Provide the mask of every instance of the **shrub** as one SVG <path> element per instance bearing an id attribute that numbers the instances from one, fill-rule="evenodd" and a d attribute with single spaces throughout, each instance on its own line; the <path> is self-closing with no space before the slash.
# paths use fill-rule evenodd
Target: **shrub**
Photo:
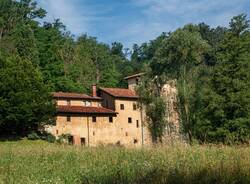
<path id="1" fill-rule="evenodd" d="M 32 133 L 28 134 L 27 139 L 30 140 L 36 140 L 40 139 L 40 136 L 35 132 L 30 132 Z"/>

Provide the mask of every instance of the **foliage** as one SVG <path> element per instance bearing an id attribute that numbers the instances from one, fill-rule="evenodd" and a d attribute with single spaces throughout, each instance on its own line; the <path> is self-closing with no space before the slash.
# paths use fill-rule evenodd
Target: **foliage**
<path id="1" fill-rule="evenodd" d="M 250 136 L 250 93 L 249 91 L 250 87 L 250 76 L 249 72 L 250 68 L 250 64 L 249 60 L 250 56 L 250 46 L 249 48 L 250 39 L 249 24 L 245 15 L 240 15 L 233 18 L 230 23 L 230 28 L 229 30 L 220 44 L 217 56 L 217 61 L 208 84 L 209 84 L 208 88 L 204 91 L 204 97 L 202 100 L 203 105 L 201 111 L 201 113 L 197 114 L 197 122 L 196 129 L 198 137 L 205 141 L 224 142 L 230 143 L 237 142 L 245 142 L 249 140 Z M 199 131 L 200 128 L 206 131 Z"/>
<path id="2" fill-rule="evenodd" d="M 69 138 L 73 136 L 70 134 L 63 134 L 59 136 L 58 137 L 56 141 L 57 143 L 62 144 L 69 144 Z"/>
<path id="3" fill-rule="evenodd" d="M 40 136 L 35 132 L 31 132 L 31 133 L 27 135 L 27 139 L 30 140 L 36 140 L 40 139 Z"/>
<path id="4" fill-rule="evenodd" d="M 250 132 L 249 125 L 249 69 L 249 22 L 246 18 L 246 15 L 242 14 L 233 18 L 229 29 L 221 27 L 211 28 L 207 25 L 203 23 L 196 25 L 189 24 L 163 37 L 159 37 L 150 43 L 158 41 L 153 52 L 153 56 L 149 60 L 149 75 L 152 81 L 156 79 L 159 86 L 162 86 L 168 80 L 177 79 L 177 84 L 179 100 L 179 108 L 183 132 L 189 135 L 190 143 L 194 137 L 198 139 L 202 142 L 221 142 L 228 143 L 245 142 L 249 141 Z M 138 47 L 136 46 L 136 53 L 138 53 Z M 143 55 L 142 53 L 136 55 Z"/>
<path id="5" fill-rule="evenodd" d="M 188 133 L 190 141 L 192 140 L 192 130 L 191 113 L 192 97 L 194 93 L 194 84 L 193 84 L 196 79 L 194 75 L 194 68 L 198 65 L 203 61 L 204 54 L 208 48 L 207 44 L 201 37 L 193 25 L 186 25 L 183 29 L 179 29 L 169 35 L 169 37 L 163 40 L 160 46 L 157 50 L 155 55 L 150 65 L 153 77 L 156 74 L 160 79 L 161 83 L 164 83 L 168 80 L 177 79 L 178 89 L 180 114 L 184 131 Z"/>
<path id="6" fill-rule="evenodd" d="M 46 85 L 44 85 L 41 74 L 37 69 L 32 66 L 32 63 L 17 56 L 5 56 L 0 52 L 0 118 L 0 130 L 1 134 L 24 134 L 28 132 L 38 128 L 46 123 L 53 123 L 52 117 L 54 113 L 54 105 L 52 102 L 51 96 L 48 91 Z"/>
<path id="7" fill-rule="evenodd" d="M 30 140 L 44 140 L 48 142 L 53 143 L 56 141 L 56 137 L 53 135 L 49 133 L 42 131 L 34 131 L 32 132 L 27 135 L 27 139 Z"/>
<path id="8" fill-rule="evenodd" d="M 149 76 L 144 76 L 144 80 L 141 83 L 137 90 L 140 97 L 140 100 L 141 108 L 144 108 L 147 117 L 147 121 L 145 124 L 149 130 L 150 131 L 153 143 L 163 142 L 162 141 L 162 137 L 164 136 L 167 123 L 166 116 L 166 102 L 165 102 L 163 97 L 161 97 L 160 92 L 161 88 L 158 87 Z"/>

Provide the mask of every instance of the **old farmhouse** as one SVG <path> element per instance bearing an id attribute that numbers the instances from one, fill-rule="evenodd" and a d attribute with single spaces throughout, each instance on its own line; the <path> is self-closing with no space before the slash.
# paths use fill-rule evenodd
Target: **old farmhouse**
<path id="1" fill-rule="evenodd" d="M 141 108 L 139 108 L 138 97 L 135 91 L 135 88 L 138 84 L 142 73 L 124 78 L 128 81 L 128 88 L 103 88 L 101 87 L 97 90 L 96 84 L 92 86 L 92 95 L 90 96 L 85 94 L 57 92 L 52 94 L 56 102 L 57 106 L 56 125 L 47 130 L 57 137 L 64 134 L 70 135 L 69 142 L 73 144 L 80 145 L 95 146 L 103 144 L 117 144 L 127 146 L 134 146 L 149 145 L 151 142 L 151 137 L 147 127 L 144 125 L 145 118 L 145 114 Z"/>

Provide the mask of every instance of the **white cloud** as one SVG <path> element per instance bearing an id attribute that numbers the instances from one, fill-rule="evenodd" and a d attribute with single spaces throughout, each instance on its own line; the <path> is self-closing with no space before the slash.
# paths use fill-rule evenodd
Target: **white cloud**
<path id="1" fill-rule="evenodd" d="M 153 39 L 163 32 L 173 31 L 177 28 L 189 23 L 195 23 L 204 22 L 214 27 L 218 25 L 227 26 L 231 17 L 247 10 L 249 11 L 250 4 L 249 0 L 129 0 L 124 5 L 124 7 L 133 7 L 133 18 L 129 17 L 131 12 L 124 9 L 125 12 L 121 12 L 122 14 L 116 9 L 117 7 L 111 2 L 103 1 L 103 3 L 99 3 L 94 0 L 38 0 L 39 5 L 43 7 L 48 13 L 46 20 L 51 22 L 58 17 L 67 27 L 67 29 L 77 36 L 83 33 L 88 33 L 91 35 L 98 35 L 100 40 L 106 42 L 120 41 L 124 43 L 126 47 L 131 47 L 133 43 L 141 43 Z"/>
<path id="2" fill-rule="evenodd" d="M 223 26 L 227 26 L 231 18 L 236 15 L 243 12 L 245 8 L 246 4 L 250 4 L 247 0 L 130 0 L 130 3 L 139 8 L 142 12 L 144 16 L 136 18 L 136 22 L 132 23 L 124 28 L 123 27 L 122 35 L 132 37 L 140 43 L 148 40 L 153 39 L 162 32 L 174 31 L 175 29 L 184 25 L 188 23 L 197 23 L 204 22 L 214 27 L 219 25 Z"/>
<path id="3" fill-rule="evenodd" d="M 132 48 L 133 44 L 138 43 L 136 44 L 140 44 L 155 38 L 165 30 L 170 30 L 172 26 L 168 24 L 167 23 L 163 24 L 156 22 L 152 22 L 142 21 L 140 22 L 135 22 L 128 24 L 125 26 L 121 28 L 114 33 L 115 37 L 115 40 L 121 41 L 124 43 L 125 47 Z"/>
<path id="4" fill-rule="evenodd" d="M 190 12 L 191 13 L 201 11 L 210 11 L 216 9 L 220 9 L 224 7 L 231 7 L 235 8 L 240 6 L 249 1 L 247 0 L 130 0 L 130 2 L 138 6 L 142 6 L 147 7 L 154 12 L 159 12 L 157 13 L 166 12 L 174 14 L 182 14 L 186 12 Z"/>
<path id="5" fill-rule="evenodd" d="M 79 1 L 75 0 L 39 0 L 37 3 L 47 11 L 47 15 L 45 19 L 45 20 L 50 21 L 52 21 L 58 18 L 66 25 L 68 30 L 70 30 L 73 34 L 78 35 L 87 32 L 90 28 L 90 21 L 95 18 L 91 15 L 89 15 L 89 10 L 85 7 L 81 5 Z"/>

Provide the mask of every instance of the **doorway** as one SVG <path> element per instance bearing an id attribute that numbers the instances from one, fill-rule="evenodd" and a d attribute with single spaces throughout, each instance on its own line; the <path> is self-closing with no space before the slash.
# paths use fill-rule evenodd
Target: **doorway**
<path id="1" fill-rule="evenodd" d="M 73 137 L 74 136 L 69 136 L 68 139 L 68 144 L 73 145 L 74 143 L 74 141 L 72 140 L 74 140 Z"/>
<path id="2" fill-rule="evenodd" d="M 86 139 L 85 138 L 81 138 L 81 146 L 85 146 L 86 142 Z"/>

